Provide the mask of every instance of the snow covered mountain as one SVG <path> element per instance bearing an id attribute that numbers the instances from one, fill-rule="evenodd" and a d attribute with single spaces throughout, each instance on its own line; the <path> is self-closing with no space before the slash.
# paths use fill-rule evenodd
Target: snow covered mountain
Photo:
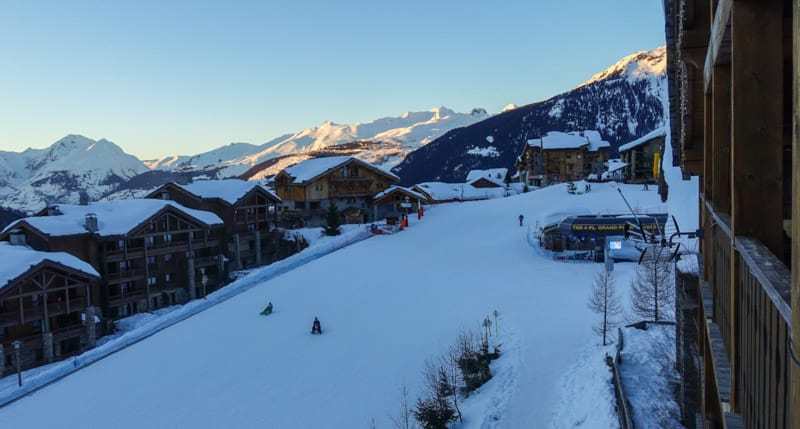
<path id="1" fill-rule="evenodd" d="M 240 175 L 254 166 L 274 158 L 290 155 L 298 156 L 305 153 L 322 151 L 333 146 L 360 141 L 369 141 L 385 143 L 392 148 L 390 157 L 381 157 L 385 166 L 390 167 L 400 162 L 406 154 L 434 140 L 450 130 L 470 125 L 490 117 L 484 109 L 474 109 L 469 113 L 459 113 L 445 107 L 439 107 L 427 111 L 407 112 L 397 117 L 383 117 L 367 123 L 343 124 L 327 121 L 317 126 L 294 133 L 280 136 L 261 145 L 236 143 L 194 156 L 171 156 L 156 160 L 145 162 L 149 168 L 176 171 L 215 169 L 221 167 L 220 176 L 229 176 Z M 374 157 L 374 153 L 364 153 L 366 157 Z"/>
<path id="2" fill-rule="evenodd" d="M 135 157 L 124 152 L 120 147 L 105 139 L 95 140 L 79 135 L 68 135 L 45 149 L 28 149 L 22 152 L 10 152 L 0 151 L 0 199 L 6 207 L 31 210 L 42 207 L 49 201 L 70 202 L 74 203 L 79 201 L 81 192 L 85 192 L 91 198 L 98 198 L 135 176 L 148 171 L 147 167 Z"/>
<path id="3" fill-rule="evenodd" d="M 469 170 L 502 167 L 511 168 L 528 140 L 539 137 L 550 131 L 598 130 L 606 141 L 611 142 L 614 150 L 621 144 L 639 137 L 662 125 L 665 120 L 662 101 L 666 96 L 666 48 L 661 47 L 651 51 L 642 51 L 625 57 L 607 69 L 595 75 L 574 89 L 544 101 L 505 110 L 501 113 L 469 126 L 453 130 L 408 155 L 393 171 L 400 176 L 406 185 L 428 181 L 463 181 Z"/>

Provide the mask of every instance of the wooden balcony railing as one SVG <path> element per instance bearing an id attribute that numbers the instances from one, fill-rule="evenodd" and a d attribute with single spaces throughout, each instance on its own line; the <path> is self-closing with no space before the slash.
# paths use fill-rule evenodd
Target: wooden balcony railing
<path id="1" fill-rule="evenodd" d="M 739 259 L 739 278 L 737 294 L 738 321 L 739 335 L 737 343 L 737 351 L 740 361 L 736 368 L 739 391 L 737 403 L 747 427 L 772 428 L 790 428 L 789 416 L 790 392 L 789 387 L 791 358 L 789 348 L 791 333 L 791 311 L 789 294 L 791 278 L 789 270 L 762 244 L 755 240 L 744 237 L 736 237 L 736 249 Z"/>

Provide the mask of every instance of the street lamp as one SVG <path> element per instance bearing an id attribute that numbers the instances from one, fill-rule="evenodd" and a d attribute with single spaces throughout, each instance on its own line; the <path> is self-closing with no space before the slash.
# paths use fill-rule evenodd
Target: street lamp
<path id="1" fill-rule="evenodd" d="M 15 363 L 18 379 L 18 386 L 22 386 L 21 363 L 20 352 L 22 343 L 18 340 L 12 342 L 12 347 L 14 351 L 15 357 Z"/>

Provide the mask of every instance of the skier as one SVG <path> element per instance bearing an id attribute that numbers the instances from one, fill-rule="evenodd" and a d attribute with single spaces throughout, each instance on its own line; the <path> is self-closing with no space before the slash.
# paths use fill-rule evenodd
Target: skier
<path id="1" fill-rule="evenodd" d="M 322 334 L 321 325 L 321 324 L 317 317 L 315 317 L 312 327 L 311 333 L 314 334 Z"/>
<path id="2" fill-rule="evenodd" d="M 522 227 L 524 222 L 524 217 L 521 213 L 518 218 L 520 227 Z"/>
<path id="3" fill-rule="evenodd" d="M 260 314 L 264 316 L 267 316 L 272 314 L 273 310 L 273 305 L 270 301 L 267 306 L 265 308 Z"/>

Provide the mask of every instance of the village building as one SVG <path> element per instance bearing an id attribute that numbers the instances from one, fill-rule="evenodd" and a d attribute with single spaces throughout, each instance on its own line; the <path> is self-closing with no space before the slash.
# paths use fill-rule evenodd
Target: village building
<path id="1" fill-rule="evenodd" d="M 359 159 L 348 156 L 337 156 L 310 159 L 283 170 L 276 175 L 274 180 L 276 192 L 283 202 L 282 218 L 300 218 L 305 225 L 322 225 L 329 207 L 334 204 L 342 214 L 345 223 L 364 223 L 372 220 L 373 214 L 371 209 L 372 197 L 400 181 L 399 177 L 383 169 Z"/>
<path id="2" fill-rule="evenodd" d="M 66 252 L 90 264 L 103 277 L 99 303 L 105 318 L 115 319 L 180 303 L 206 295 L 225 284 L 227 277 L 224 257 L 221 251 L 224 234 L 223 222 L 218 216 L 210 212 L 186 208 L 173 201 L 140 199 L 90 203 L 86 205 L 56 205 L 46 208 L 36 216 L 20 219 L 9 225 L 0 235 L 0 240 L 15 240 L 37 250 L 51 252 Z"/>
<path id="3" fill-rule="evenodd" d="M 553 183 L 582 180 L 586 178 L 591 174 L 600 175 L 605 170 L 604 164 L 609 157 L 610 143 L 604 140 L 596 130 L 566 132 L 550 131 L 540 138 L 528 140 L 526 145 L 517 161 L 518 176 L 521 182 L 529 186 L 541 186 Z"/>
<path id="4" fill-rule="evenodd" d="M 665 0 L 669 111 L 664 174 L 669 174 L 669 198 L 686 207 L 680 227 L 691 232 L 698 225 L 697 243 L 678 260 L 675 279 L 676 369 L 679 375 L 674 390 L 680 409 L 681 424 L 687 428 L 797 428 L 800 420 L 800 325 L 800 242 L 800 108 L 798 96 L 800 92 L 800 1 L 766 0 Z M 699 201 L 680 200 L 695 194 Z M 679 173 L 671 166 L 681 166 Z"/>
<path id="5" fill-rule="evenodd" d="M 223 180 L 202 180 L 183 185 L 173 182 L 165 184 L 148 194 L 147 198 L 175 201 L 185 207 L 212 212 L 223 220 L 225 227 L 225 254 L 232 263 L 231 269 L 240 269 L 263 265 L 285 257 L 290 250 L 291 244 L 283 240 L 284 233 L 274 229 L 278 221 L 278 208 L 281 200 L 275 193 L 256 182 L 237 179 L 225 179 Z"/>
<path id="6" fill-rule="evenodd" d="M 517 191 L 508 190 L 504 187 L 475 187 L 466 183 L 426 182 L 412 186 L 411 190 L 420 194 L 425 197 L 427 204 L 439 204 L 443 203 L 482 200 L 505 197 Z"/>
<path id="7" fill-rule="evenodd" d="M 467 174 L 466 183 L 476 188 L 505 188 L 508 174 L 508 168 L 493 168 L 495 169 L 477 170 L 472 170 Z"/>
<path id="8" fill-rule="evenodd" d="M 24 245 L 18 236 L 13 236 L 11 242 L 0 242 L 0 336 L 0 377 L 11 373 L 17 365 L 16 356 L 19 355 L 19 367 L 25 369 L 59 360 L 94 347 L 97 339 L 103 333 L 96 304 L 99 298 L 100 275 L 92 266 L 72 255 L 61 252 L 43 252 L 34 250 Z"/>
<path id="9" fill-rule="evenodd" d="M 624 179 L 626 183 L 653 183 L 658 179 L 661 167 L 661 156 L 666 134 L 666 128 L 659 128 L 631 142 L 621 145 L 618 149 L 621 159 L 626 165 L 624 169 Z"/>
<path id="10" fill-rule="evenodd" d="M 420 193 L 404 187 L 398 186 L 393 186 L 377 194 L 373 198 L 373 217 L 375 220 L 386 219 L 397 219 L 410 213 L 418 212 L 423 204 L 427 201 L 427 197 Z"/>

